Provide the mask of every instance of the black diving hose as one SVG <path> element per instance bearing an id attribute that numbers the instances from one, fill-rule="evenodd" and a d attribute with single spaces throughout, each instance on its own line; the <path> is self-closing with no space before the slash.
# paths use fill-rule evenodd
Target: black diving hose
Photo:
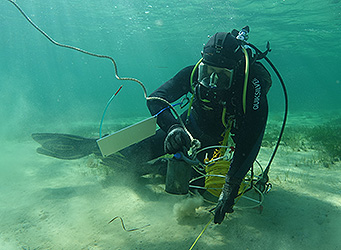
<path id="1" fill-rule="evenodd" d="M 268 173 L 270 169 L 270 166 L 276 154 L 280 144 L 284 131 L 287 119 L 288 111 L 288 96 L 285 84 L 284 83 L 283 79 L 277 69 L 268 57 L 265 54 L 264 58 L 271 67 L 277 76 L 281 84 L 283 90 L 285 107 L 284 108 L 284 114 L 282 126 L 279 135 L 277 142 L 272 154 L 266 167 L 263 173 L 260 181 L 265 184 L 268 180 Z M 249 43 L 245 43 L 248 45 L 253 48 L 256 52 L 260 54 L 264 54 L 255 46 Z"/>

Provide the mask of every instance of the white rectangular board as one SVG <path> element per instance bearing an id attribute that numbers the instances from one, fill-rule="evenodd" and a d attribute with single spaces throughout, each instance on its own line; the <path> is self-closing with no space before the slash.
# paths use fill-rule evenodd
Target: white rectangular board
<path id="1" fill-rule="evenodd" d="M 98 146 L 104 158 L 116 152 L 153 135 L 156 133 L 156 117 L 151 117 L 122 129 L 110 135 L 104 137 L 97 140 Z"/>

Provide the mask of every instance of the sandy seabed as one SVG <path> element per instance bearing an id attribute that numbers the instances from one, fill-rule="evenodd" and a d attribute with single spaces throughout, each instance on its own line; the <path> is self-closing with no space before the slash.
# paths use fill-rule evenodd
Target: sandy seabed
<path id="1" fill-rule="evenodd" d="M 212 216 L 208 211 L 213 206 L 203 204 L 200 199 L 186 196 L 176 196 L 165 193 L 160 179 L 139 178 L 130 173 L 128 169 L 124 172 L 102 166 L 97 159 L 92 156 L 77 160 L 67 161 L 55 159 L 36 154 L 35 150 L 38 145 L 33 140 L 3 142 L 0 147 L 0 249 L 66 249 L 137 249 L 141 250 L 166 249 L 189 249 Z M 337 162 L 326 167 L 320 162 L 316 161 L 316 152 L 312 150 L 298 151 L 282 145 L 270 169 L 270 178 L 273 188 L 265 197 L 262 210 L 243 207 L 242 201 L 236 205 L 234 213 L 227 216 L 221 225 L 210 224 L 193 249 L 341 249 L 341 163 Z M 262 165 L 266 164 L 273 149 L 262 147 L 258 159 Z M 127 229 L 141 228 L 132 232 L 124 231 L 119 220 L 107 223 L 116 216 L 121 216 Z"/>

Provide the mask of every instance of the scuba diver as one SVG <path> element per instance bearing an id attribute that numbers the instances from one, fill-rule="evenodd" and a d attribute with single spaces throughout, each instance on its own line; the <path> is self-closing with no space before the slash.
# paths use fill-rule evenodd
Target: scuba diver
<path id="1" fill-rule="evenodd" d="M 245 75 L 245 60 L 240 41 L 236 37 L 239 32 L 234 30 L 230 33 L 220 32 L 211 37 L 203 49 L 202 56 L 203 58 L 194 72 L 194 66 L 190 66 L 183 69 L 151 94 L 151 96 L 160 97 L 172 103 L 192 90 L 190 79 L 192 72 L 195 80 L 193 88 L 194 99 L 189 115 L 185 111 L 181 116 L 185 123 L 186 127 L 201 143 L 202 147 L 217 145 L 223 140 L 222 136 L 227 128 L 228 124 L 232 124 L 231 132 L 235 143 L 235 150 L 231 164 L 226 176 L 225 182 L 215 210 L 214 222 L 219 224 L 223 221 L 225 214 L 233 212 L 232 208 L 241 183 L 255 160 L 260 148 L 266 124 L 268 114 L 267 93 L 272 83 L 270 74 L 261 63 L 255 62 L 250 65 L 249 79 L 247 85 L 246 106 L 242 99 Z M 189 149 L 191 139 L 168 109 L 158 115 L 158 124 L 163 132 L 164 140 L 164 152 L 172 154 Z M 157 100 L 150 100 L 148 104 L 149 109 L 153 115 L 165 108 L 165 104 Z M 204 155 L 198 155 L 199 160 L 203 160 Z"/>
<path id="2" fill-rule="evenodd" d="M 155 98 L 146 99 L 151 115 L 157 115 L 157 122 L 160 128 L 154 135 L 128 147 L 111 156 L 101 159 L 104 163 L 109 165 L 111 161 L 117 161 L 118 155 L 142 173 L 157 173 L 165 176 L 167 170 L 165 165 L 144 165 L 140 163 L 150 161 L 166 154 L 174 154 L 181 151 L 186 155 L 191 146 L 191 139 L 188 132 L 195 138 L 199 140 L 202 148 L 218 145 L 223 141 L 226 130 L 230 130 L 235 146 L 232 160 L 226 175 L 224 184 L 214 211 L 214 222 L 220 224 L 223 220 L 226 213 L 232 213 L 238 191 L 242 181 L 254 163 L 260 149 L 266 125 L 268 113 L 267 95 L 272 83 L 270 74 L 264 66 L 253 57 L 251 49 L 244 46 L 237 30 L 229 32 L 219 32 L 212 36 L 204 46 L 202 53 L 202 58 L 197 64 L 183 68 L 177 74 L 154 91 L 150 96 Z M 36 133 L 31 136 L 43 146 L 37 150 L 39 153 L 63 159 L 76 159 L 94 153 L 99 155 L 99 150 L 95 140 L 71 135 L 49 134 Z M 180 117 L 185 127 L 173 113 L 166 103 L 157 99 L 161 98 L 172 103 L 190 94 L 194 97 L 189 103 L 189 109 L 182 113 Z M 210 149 L 196 154 L 197 159 L 202 162 L 207 158 L 213 157 L 214 149 Z M 55 147 L 56 144 L 73 145 L 73 152 L 66 149 L 71 147 Z M 192 177 L 197 174 L 193 169 Z M 247 62 L 249 71 L 245 71 Z M 250 58 L 250 62 L 246 61 Z"/>

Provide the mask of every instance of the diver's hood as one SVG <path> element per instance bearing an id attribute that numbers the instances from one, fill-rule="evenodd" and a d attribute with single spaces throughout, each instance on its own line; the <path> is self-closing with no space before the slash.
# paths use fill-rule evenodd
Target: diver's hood
<path id="1" fill-rule="evenodd" d="M 203 58 L 203 62 L 207 64 L 212 66 L 230 69 L 234 69 L 239 61 L 243 58 L 243 53 L 239 42 L 231 33 L 223 32 L 219 32 L 212 36 L 204 47 L 202 54 Z"/>

